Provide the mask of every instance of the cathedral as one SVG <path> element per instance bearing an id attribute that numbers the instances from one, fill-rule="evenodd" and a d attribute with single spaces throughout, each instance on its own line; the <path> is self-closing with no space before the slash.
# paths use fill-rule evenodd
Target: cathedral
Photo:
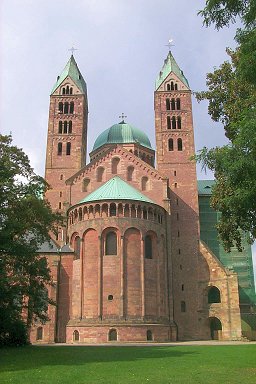
<path id="1" fill-rule="evenodd" d="M 52 238 L 51 244 L 43 244 L 37 252 L 46 257 L 53 276 L 54 285 L 49 288 L 49 295 L 58 305 L 49 307 L 49 321 L 45 324 L 35 324 L 31 334 L 31 342 L 94 343 L 121 342 L 164 342 L 180 340 L 204 340 L 211 339 L 236 340 L 242 338 L 242 321 L 238 274 L 232 267 L 227 267 L 200 236 L 199 197 L 195 162 L 190 159 L 194 154 L 194 141 L 191 94 L 188 81 L 170 51 L 156 80 L 154 99 L 156 147 L 154 151 L 146 134 L 123 119 L 105 130 L 96 139 L 89 155 L 90 161 L 86 164 L 87 150 L 88 109 L 86 83 L 72 55 L 51 91 L 46 156 L 45 178 L 51 187 L 46 196 L 53 210 L 63 213 L 66 217 L 66 228 L 60 228 L 57 236 Z"/>

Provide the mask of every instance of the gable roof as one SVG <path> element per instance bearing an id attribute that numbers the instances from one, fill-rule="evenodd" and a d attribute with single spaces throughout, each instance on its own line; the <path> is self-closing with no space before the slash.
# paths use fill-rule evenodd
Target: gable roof
<path id="1" fill-rule="evenodd" d="M 61 74 L 58 77 L 56 82 L 51 92 L 52 95 L 55 91 L 67 77 L 70 77 L 74 82 L 81 92 L 85 94 L 87 93 L 87 89 L 85 81 L 78 67 L 73 55 L 72 54 L 69 60 Z"/>
<path id="2" fill-rule="evenodd" d="M 198 180 L 198 194 L 201 195 L 211 195 L 212 193 L 212 188 L 215 184 L 216 183 L 215 180 Z"/>
<path id="3" fill-rule="evenodd" d="M 149 203 L 154 203 L 153 201 L 136 189 L 127 183 L 118 176 L 115 176 L 97 189 L 84 198 L 78 203 L 84 203 L 101 200 L 132 200 L 141 201 Z"/>
<path id="4" fill-rule="evenodd" d="M 165 58 L 164 64 L 156 80 L 155 87 L 156 91 L 159 87 L 171 72 L 173 72 L 189 89 L 189 84 L 183 72 L 179 67 L 172 54 L 170 50 L 169 52 L 166 59 Z"/>

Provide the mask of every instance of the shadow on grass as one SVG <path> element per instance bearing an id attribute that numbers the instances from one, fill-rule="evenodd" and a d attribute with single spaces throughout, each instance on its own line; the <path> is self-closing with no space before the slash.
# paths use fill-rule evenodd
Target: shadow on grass
<path id="1" fill-rule="evenodd" d="M 68 366 L 83 365 L 98 362 L 98 363 L 119 362 L 125 361 L 128 362 L 147 359 L 172 358 L 181 358 L 186 355 L 195 354 L 195 352 L 181 351 L 173 347 L 108 347 L 100 347 L 96 346 L 84 347 L 64 347 L 53 348 L 51 347 L 26 346 L 28 347 L 12 348 L 8 348 L 0 349 L 0 371 L 4 372 L 5 371 L 11 372 L 12 371 L 35 369 L 45 366 Z"/>

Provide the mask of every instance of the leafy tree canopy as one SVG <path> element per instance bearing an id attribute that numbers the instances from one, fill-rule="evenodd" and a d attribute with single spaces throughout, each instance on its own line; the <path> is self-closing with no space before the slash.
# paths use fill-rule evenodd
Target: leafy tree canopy
<path id="1" fill-rule="evenodd" d="M 229 141 L 228 145 L 209 149 L 203 148 L 196 157 L 200 162 L 214 172 L 216 180 L 216 184 L 213 190 L 212 205 L 215 209 L 222 212 L 222 216 L 218 226 L 219 235 L 223 242 L 225 249 L 229 250 L 235 244 L 241 251 L 241 230 L 248 232 L 248 241 L 253 242 L 256 238 L 256 107 L 256 32 L 255 27 L 256 5 L 255 0 L 208 0 L 204 9 L 200 13 L 204 18 L 204 22 L 208 26 L 213 22 L 218 30 L 234 21 L 237 16 L 241 19 L 243 27 L 237 30 L 236 39 L 238 46 L 235 51 L 227 49 L 230 60 L 225 62 L 211 73 L 207 74 L 207 91 L 196 93 L 197 100 L 209 100 L 208 112 L 213 120 L 222 123 Z"/>
<path id="2" fill-rule="evenodd" d="M 20 327 L 21 321 L 29 328 L 34 320 L 47 321 L 47 308 L 50 301 L 46 285 L 51 284 L 50 272 L 45 258 L 40 258 L 36 251 L 42 243 L 49 240 L 49 231 L 54 231 L 55 226 L 61 222 L 60 215 L 52 213 L 50 205 L 42 198 L 48 186 L 45 181 L 34 173 L 30 165 L 28 158 L 22 150 L 13 145 L 11 136 L 0 135 L 0 314 L 0 342 L 9 338 L 14 323 Z"/>

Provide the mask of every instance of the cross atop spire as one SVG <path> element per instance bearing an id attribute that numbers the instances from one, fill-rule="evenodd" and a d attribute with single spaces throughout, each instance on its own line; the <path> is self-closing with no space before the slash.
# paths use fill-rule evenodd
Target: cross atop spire
<path id="1" fill-rule="evenodd" d="M 77 49 L 72 46 L 69 50 L 69 52 L 70 50 L 73 56 L 75 50 L 79 50 Z"/>
<path id="2" fill-rule="evenodd" d="M 120 118 L 123 120 L 120 122 L 125 122 L 124 119 L 128 117 L 126 115 L 125 116 L 123 112 L 119 117 Z"/>
<path id="3" fill-rule="evenodd" d="M 171 51 L 171 47 L 174 46 L 173 42 L 174 40 L 173 39 L 169 39 L 168 42 L 169 43 L 165 45 L 169 47 L 169 51 Z"/>

